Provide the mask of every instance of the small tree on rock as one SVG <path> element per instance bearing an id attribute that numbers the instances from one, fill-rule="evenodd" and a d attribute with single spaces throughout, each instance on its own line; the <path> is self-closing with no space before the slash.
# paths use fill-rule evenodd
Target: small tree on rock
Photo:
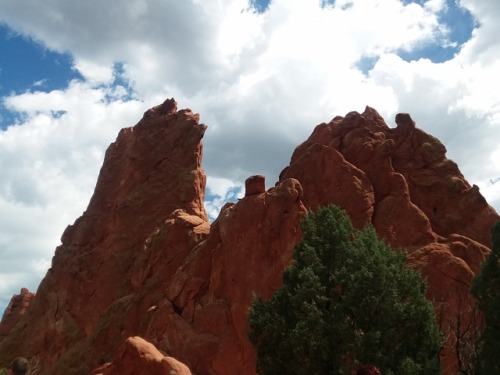
<path id="1" fill-rule="evenodd" d="M 380 368 L 383 374 L 430 375 L 440 373 L 439 352 L 442 341 L 431 304 L 425 298 L 425 285 L 419 273 L 406 267 L 406 255 L 400 251 L 394 251 L 377 237 L 375 230 L 371 226 L 359 231 L 354 230 L 348 216 L 336 206 L 330 206 L 306 215 L 302 222 L 303 240 L 295 249 L 291 266 L 284 271 L 283 284 L 267 302 L 256 296 L 249 312 L 249 337 L 256 350 L 257 358 L 257 370 L 260 375 L 276 374 L 303 375 L 338 374 L 351 374 L 351 370 L 361 364 L 371 363 Z"/>
<path id="2" fill-rule="evenodd" d="M 480 274 L 474 280 L 472 285 L 471 292 L 477 300 L 478 307 L 484 313 L 484 328 L 480 336 L 476 372 L 477 375 L 496 375 L 500 374 L 500 273 L 500 222 L 497 222 L 493 228 L 492 237 L 492 250 L 486 260 L 482 265 Z"/>

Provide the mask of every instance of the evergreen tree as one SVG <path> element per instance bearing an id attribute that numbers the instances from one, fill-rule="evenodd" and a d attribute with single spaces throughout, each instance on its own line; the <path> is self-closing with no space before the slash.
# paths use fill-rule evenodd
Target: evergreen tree
<path id="1" fill-rule="evenodd" d="M 370 363 L 380 368 L 383 374 L 430 375 L 439 373 L 439 354 L 441 339 L 431 304 L 425 299 L 425 283 L 417 272 L 406 267 L 404 252 L 394 251 L 377 237 L 375 231 L 371 226 L 359 231 L 354 230 L 348 216 L 336 206 L 330 206 L 306 215 L 302 222 L 303 240 L 295 249 L 291 266 L 284 271 L 283 284 L 267 302 L 255 296 L 249 314 L 250 333 L 249 337 L 257 352 L 257 370 L 260 375 L 277 374 L 301 375 L 350 374 L 352 369 L 359 364 Z"/>
<path id="2" fill-rule="evenodd" d="M 496 375 L 500 374 L 500 276 L 500 222 L 497 222 L 493 228 L 492 235 L 492 250 L 486 260 L 482 265 L 480 274 L 474 280 L 472 285 L 471 292 L 477 300 L 478 307 L 484 314 L 484 321 L 485 325 L 480 337 L 478 353 L 476 374 L 481 375 Z"/>

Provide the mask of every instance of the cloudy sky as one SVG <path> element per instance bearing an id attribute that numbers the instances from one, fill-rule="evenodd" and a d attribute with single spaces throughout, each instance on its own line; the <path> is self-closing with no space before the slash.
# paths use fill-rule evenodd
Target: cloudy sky
<path id="1" fill-rule="evenodd" d="M 214 218 L 222 201 L 235 200 L 248 175 L 266 174 L 268 187 L 273 186 L 281 169 L 287 165 L 294 148 L 309 136 L 315 125 L 354 110 L 362 112 L 366 105 L 374 106 L 392 127 L 396 112 L 409 112 L 421 128 L 439 138 L 448 149 L 448 157 L 457 162 L 469 182 L 477 184 L 488 201 L 500 212 L 500 22 L 499 0 L 328 0 L 120 0 L 112 1 L 22 0 L 0 0 L 0 312 L 23 285 L 34 292 L 47 269 L 64 228 L 82 214 L 92 193 L 105 150 L 115 138 L 120 128 L 134 125 L 148 108 L 174 96 L 180 108 L 191 107 L 208 127 L 204 140 L 204 168 L 208 176 L 207 212 Z"/>

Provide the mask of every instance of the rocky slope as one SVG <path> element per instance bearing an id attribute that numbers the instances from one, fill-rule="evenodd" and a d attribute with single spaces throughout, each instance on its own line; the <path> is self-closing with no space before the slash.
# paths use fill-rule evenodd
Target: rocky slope
<path id="1" fill-rule="evenodd" d="M 11 330 L 19 321 L 26 310 L 30 304 L 35 294 L 31 292 L 26 288 L 22 288 L 19 294 L 12 297 L 8 305 L 5 310 L 0 323 L 0 341 L 4 339 L 8 335 Z"/>
<path id="2" fill-rule="evenodd" d="M 254 375 L 254 352 L 247 338 L 247 311 L 253 292 L 268 298 L 281 283 L 281 274 L 290 261 L 293 248 L 300 239 L 300 219 L 307 210 L 333 203 L 345 208 L 358 228 L 370 222 L 392 246 L 408 249 L 410 265 L 419 269 L 429 281 L 429 297 L 434 303 L 447 341 L 442 353 L 444 374 L 455 374 L 457 363 L 455 345 L 457 316 L 462 323 L 470 321 L 473 302 L 466 293 L 473 276 L 489 251 L 491 226 L 499 217 L 483 198 L 476 187 L 468 184 L 454 163 L 445 157 L 446 149 L 438 140 L 418 129 L 407 114 L 396 116 L 397 128 L 389 128 L 375 110 L 367 107 L 364 113 L 351 113 L 317 126 L 308 140 L 299 146 L 274 187 L 266 191 L 263 176 L 255 176 L 247 181 L 245 197 L 236 203 L 226 203 L 215 223 L 209 224 L 203 205 L 205 178 L 201 165 L 202 149 L 201 141 L 206 128 L 190 110 L 177 111 L 174 100 L 168 101 L 148 111 L 136 126 L 122 130 L 107 152 L 93 196 L 85 213 L 65 231 L 50 268 L 28 310 L 0 343 L 0 360 L 3 364 L 19 353 L 37 359 L 41 367 L 40 374 L 61 374 L 118 373 L 121 361 L 143 356 L 125 354 L 147 351 L 155 366 L 165 366 L 171 356 L 185 364 L 196 374 Z M 153 344 L 162 354 L 136 339 L 125 341 L 138 335 Z"/>

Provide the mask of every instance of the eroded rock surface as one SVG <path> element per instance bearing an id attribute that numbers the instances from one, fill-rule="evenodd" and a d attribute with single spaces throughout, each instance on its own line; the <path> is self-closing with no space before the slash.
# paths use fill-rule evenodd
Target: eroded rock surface
<path id="1" fill-rule="evenodd" d="M 405 248 L 409 255 L 409 265 L 421 271 L 429 283 L 428 295 L 434 304 L 447 340 L 442 354 L 444 375 L 457 373 L 457 358 L 454 352 L 456 317 L 470 321 L 473 303 L 468 294 L 470 283 L 489 251 L 490 229 L 499 216 L 484 200 L 476 187 L 470 186 L 454 163 L 445 157 L 446 150 L 438 140 L 419 129 L 406 113 L 396 116 L 397 128 L 390 128 L 375 110 L 369 107 L 361 114 L 354 112 L 317 126 L 307 140 L 296 149 L 275 186 L 266 191 L 264 176 L 253 176 L 247 180 L 245 197 L 223 207 L 218 218 L 210 225 L 203 207 L 205 178 L 201 165 L 202 149 L 201 140 L 206 128 L 190 110 L 177 111 L 174 100 L 170 100 L 148 111 L 135 127 L 123 129 L 107 152 L 94 194 L 84 215 L 66 230 L 36 297 L 20 321 L 0 344 L 0 359 L 4 364 L 20 349 L 28 356 L 40 358 L 41 374 L 76 374 L 89 373 L 100 366 L 99 371 L 118 371 L 122 357 L 143 352 L 127 338 L 140 336 L 162 352 L 153 362 L 161 363 L 165 357 L 173 357 L 198 375 L 255 375 L 255 353 L 248 340 L 247 312 L 254 292 L 267 299 L 281 284 L 282 273 L 291 260 L 293 248 L 301 240 L 300 221 L 307 210 L 335 203 L 346 210 L 358 228 L 371 223 L 392 246 Z"/>
<path id="2" fill-rule="evenodd" d="M 163 355 L 154 345 L 139 337 L 130 337 L 123 344 L 113 359 L 113 362 L 103 365 L 93 371 L 91 375 L 191 375 L 189 368 L 174 358 Z"/>
<path id="3" fill-rule="evenodd" d="M 468 292 L 473 276 L 479 272 L 479 266 L 488 254 L 491 243 L 491 228 L 499 216 L 480 194 L 477 187 L 469 185 L 455 163 L 445 157 L 446 149 L 437 139 L 417 128 L 408 114 L 398 114 L 396 118 L 397 128 L 389 128 L 381 117 L 373 108 L 367 107 L 363 113 L 352 112 L 343 117 L 336 117 L 331 122 L 318 125 L 309 138 L 295 150 L 290 165 L 282 171 L 280 179 L 293 177 L 300 181 L 304 190 L 304 205 L 311 210 L 330 203 L 334 203 L 345 209 L 357 227 L 372 223 L 379 234 L 394 248 L 403 247 L 409 254 L 409 264 L 421 271 L 429 283 L 428 296 L 434 304 L 439 316 L 439 324 L 445 332 L 446 344 L 442 352 L 443 369 L 445 374 L 454 374 L 458 372 L 455 339 L 459 335 L 456 331 L 457 320 L 461 320 L 462 330 L 466 330 L 472 318 L 474 302 Z"/>
<path id="4" fill-rule="evenodd" d="M 201 167 L 202 148 L 201 141 L 207 126 L 199 123 L 199 116 L 188 110 L 178 111 L 173 99 L 146 112 L 137 125 L 121 130 L 116 140 L 107 150 L 94 193 L 84 214 L 65 230 L 62 236 L 62 244 L 56 249 L 52 264 L 39 288 L 35 299 L 21 321 L 0 344 L 0 359 L 7 363 L 20 348 L 29 356 L 40 355 L 42 373 L 53 374 L 89 373 L 99 363 L 109 359 L 109 354 L 115 351 L 125 338 L 121 333 L 123 322 L 123 309 L 137 298 L 132 271 L 144 255 L 147 239 L 172 216 L 181 216 L 179 210 L 198 219 L 208 227 L 208 220 L 203 204 L 206 177 Z M 184 260 L 181 254 L 163 247 L 161 255 L 149 254 L 153 259 L 162 258 L 165 267 L 174 271 Z M 153 264 L 148 268 L 142 266 L 143 278 L 158 265 Z M 140 291 L 147 292 L 147 285 L 140 285 Z M 182 231 L 193 229 L 182 226 Z"/>
<path id="5" fill-rule="evenodd" d="M 21 288 L 20 294 L 13 296 L 10 301 L 2 317 L 0 324 L 0 341 L 7 336 L 13 327 L 17 324 L 35 296 L 35 294 L 31 292 L 26 288 Z"/>

